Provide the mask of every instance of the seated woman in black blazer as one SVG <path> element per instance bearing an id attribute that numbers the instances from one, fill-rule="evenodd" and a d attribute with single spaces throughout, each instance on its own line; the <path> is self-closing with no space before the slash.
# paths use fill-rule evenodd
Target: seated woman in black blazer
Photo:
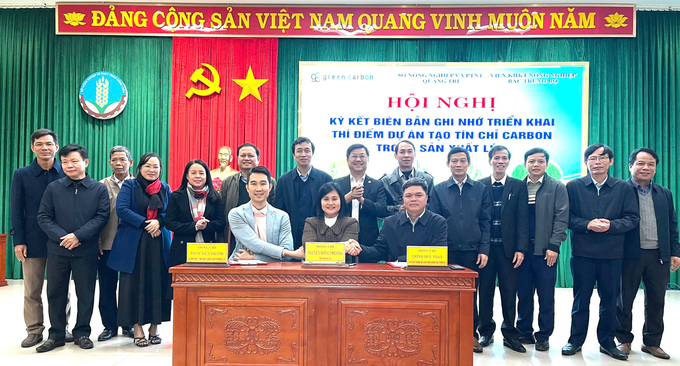
<path id="1" fill-rule="evenodd" d="M 218 242 L 218 237 L 223 231 L 226 224 L 223 205 L 218 194 L 211 188 L 212 180 L 207 164 L 201 160 L 191 160 L 186 164 L 180 188 L 170 195 L 165 223 L 166 227 L 174 233 L 170 254 L 170 266 L 175 266 L 186 262 L 186 243 L 211 243 Z"/>

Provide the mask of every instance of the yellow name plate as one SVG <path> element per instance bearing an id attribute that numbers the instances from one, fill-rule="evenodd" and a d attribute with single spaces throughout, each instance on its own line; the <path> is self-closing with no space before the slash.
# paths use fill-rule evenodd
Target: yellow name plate
<path id="1" fill-rule="evenodd" d="M 444 246 L 407 246 L 407 266 L 430 266 L 443 267 L 448 266 L 448 247 Z"/>
<path id="2" fill-rule="evenodd" d="M 187 243 L 187 263 L 227 263 L 228 255 L 228 243 Z"/>
<path id="3" fill-rule="evenodd" d="M 345 263 L 345 243 L 335 243 L 323 242 L 313 243 L 309 242 L 305 244 L 305 262 L 308 263 L 318 264 L 323 263 Z"/>

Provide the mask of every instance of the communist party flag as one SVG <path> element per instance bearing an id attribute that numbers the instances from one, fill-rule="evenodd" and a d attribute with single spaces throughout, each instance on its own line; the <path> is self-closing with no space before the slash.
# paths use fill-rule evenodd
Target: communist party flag
<path id="1" fill-rule="evenodd" d="M 168 176 L 171 189 L 177 189 L 180 185 L 185 164 L 192 159 L 203 159 L 212 170 L 218 167 L 217 155 L 221 146 L 230 146 L 234 156 L 231 167 L 238 170 L 236 162 L 236 147 L 245 142 L 254 143 L 261 151 L 260 165 L 267 167 L 274 175 L 276 158 L 277 104 L 276 78 L 278 43 L 277 38 L 267 39 L 229 38 L 195 38 L 175 37 L 173 43 L 172 84 Z"/>

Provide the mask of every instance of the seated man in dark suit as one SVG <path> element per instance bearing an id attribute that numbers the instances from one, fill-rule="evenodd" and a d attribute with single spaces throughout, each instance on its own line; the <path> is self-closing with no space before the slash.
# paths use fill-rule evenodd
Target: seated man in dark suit
<path id="1" fill-rule="evenodd" d="M 422 178 L 410 178 L 403 186 L 403 198 L 405 210 L 384 220 L 383 229 L 373 247 L 362 244 L 354 249 L 350 249 L 346 252 L 351 255 L 359 255 L 360 262 L 375 262 L 383 260 L 390 261 L 406 261 L 406 246 L 447 246 L 447 224 L 444 218 L 428 210 L 427 205 L 428 197 L 427 193 L 428 189 L 427 183 Z"/>
<path id="2" fill-rule="evenodd" d="M 347 162 L 350 170 L 350 174 L 335 180 L 340 186 L 343 191 L 344 197 L 347 204 L 347 210 L 346 214 L 356 219 L 359 223 L 359 243 L 369 246 L 374 245 L 379 233 L 378 222 L 378 218 L 383 218 L 390 215 L 386 205 L 386 195 L 384 187 L 381 181 L 366 175 L 367 166 L 369 159 L 369 153 L 367 148 L 361 144 L 353 144 L 347 150 Z"/>

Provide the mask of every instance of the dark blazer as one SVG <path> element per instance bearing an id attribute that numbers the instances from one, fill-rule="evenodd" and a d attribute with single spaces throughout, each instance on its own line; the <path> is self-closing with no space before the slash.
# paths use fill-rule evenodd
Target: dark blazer
<path id="1" fill-rule="evenodd" d="M 47 245 L 48 237 L 38 224 L 37 217 L 44 191 L 49 184 L 65 176 L 60 165 L 56 160 L 49 171 L 44 171 L 35 158 L 30 165 L 15 170 L 11 185 L 10 207 L 11 211 L 11 228 L 10 233 L 13 237 L 13 246 L 26 245 L 27 257 L 32 258 L 39 257 L 43 258 L 47 256 Z"/>
<path id="2" fill-rule="evenodd" d="M 373 246 L 369 246 L 361 245 L 362 250 L 358 257 L 363 262 L 394 261 L 406 261 L 406 250 L 407 246 L 447 246 L 447 222 L 443 217 L 427 209 L 421 218 L 419 218 L 415 225 L 412 225 L 405 210 L 389 217 L 384 220 L 383 228 L 376 242 Z"/>
<path id="3" fill-rule="evenodd" d="M 135 265 L 137 249 L 140 239 L 146 225 L 146 212 L 138 212 L 138 209 L 135 196 L 135 189 L 142 189 L 136 179 L 125 180 L 117 199 L 117 207 L 116 211 L 119 218 L 119 222 L 117 231 L 107 263 L 109 267 L 119 272 L 132 273 Z M 161 226 L 161 234 L 165 264 L 169 267 L 169 258 L 171 239 L 171 232 L 165 227 L 164 223 L 168 206 L 171 189 L 165 182 L 161 182 L 162 186 L 160 192 L 164 197 L 164 207 L 158 210 L 158 219 Z"/>
<path id="4" fill-rule="evenodd" d="M 639 209 L 635 189 L 627 182 L 609 175 L 599 193 L 589 174 L 584 177 L 572 180 L 566 185 L 569 197 L 569 226 L 571 238 L 573 256 L 600 259 L 619 259 L 624 257 L 624 241 L 626 232 L 633 230 L 639 224 Z M 610 227 L 608 231 L 600 233 L 588 230 L 587 226 L 590 221 L 597 218 L 602 218 L 610 220 Z"/>
<path id="5" fill-rule="evenodd" d="M 672 194 L 669 190 L 656 183 L 652 183 L 651 191 L 656 219 L 660 261 L 669 262 L 671 256 L 680 257 L 680 248 L 678 227 L 678 223 L 675 209 Z M 624 258 L 640 258 L 640 233 L 639 224 L 632 230 L 627 232 L 625 236 L 624 247 Z M 628 182 L 634 187 L 636 187 L 634 182 L 629 179 Z M 639 194 L 635 195 L 639 204 Z"/>
<path id="6" fill-rule="evenodd" d="M 165 220 L 165 226 L 174 233 L 170 251 L 170 267 L 186 263 L 186 243 L 194 243 L 197 232 L 195 228 L 195 223 L 190 208 L 190 204 L 186 187 L 171 193 L 168 205 L 167 214 Z M 207 196 L 204 217 L 210 221 L 204 230 L 202 230 L 202 235 L 205 243 L 214 243 L 218 242 L 218 236 L 221 236 L 226 224 L 222 203 L 217 194 Z"/>
<path id="7" fill-rule="evenodd" d="M 301 237 L 301 233 L 298 228 L 298 217 L 296 208 L 298 192 L 295 191 L 294 179 L 300 179 L 296 167 L 291 170 L 285 173 L 279 178 L 276 190 L 276 197 L 274 207 L 284 211 L 289 215 L 293 239 Z M 309 179 L 311 182 L 312 202 L 317 202 L 319 188 L 326 183 L 332 181 L 332 177 L 328 173 L 313 167 L 309 173 Z"/>
<path id="8" fill-rule="evenodd" d="M 401 212 L 400 209 L 403 204 L 403 190 L 402 188 L 403 184 L 401 180 L 399 168 L 397 166 L 391 173 L 383 175 L 380 179 L 384 186 L 387 197 L 387 208 L 391 215 Z M 428 186 L 427 195 L 428 193 L 428 202 L 431 198 L 434 188 L 433 177 L 427 172 L 416 170 L 415 167 L 412 171 L 412 177 L 417 177 L 425 180 Z"/>
<path id="9" fill-rule="evenodd" d="M 436 185 L 430 197 L 429 209 L 447 219 L 448 231 L 447 237 L 449 250 L 475 251 L 481 254 L 489 255 L 490 247 L 490 231 L 492 216 L 492 200 L 489 195 L 487 188 L 483 183 L 473 180 L 468 176 L 461 192 L 452 177 L 447 180 Z"/>
<path id="10" fill-rule="evenodd" d="M 49 238 L 47 246 L 49 254 L 72 257 L 93 256 L 98 255 L 99 234 L 108 222 L 109 216 L 110 203 L 106 186 L 87 175 L 82 181 L 77 184 L 67 176 L 48 185 L 43 195 L 37 219 L 40 226 Z M 62 237 L 72 232 L 82 244 L 70 250 L 60 246 Z"/>
<path id="11" fill-rule="evenodd" d="M 509 259 L 513 259 L 515 252 L 527 253 L 529 249 L 529 228 L 528 205 L 528 193 L 526 185 L 523 181 L 508 176 L 503 189 L 501 211 L 501 234 L 503 242 L 504 252 Z M 489 196 L 493 203 L 493 194 L 491 177 L 487 177 L 481 180 L 487 187 Z M 493 207 L 492 209 L 492 221 L 493 219 Z"/>
<path id="12" fill-rule="evenodd" d="M 359 214 L 359 243 L 370 246 L 374 244 L 379 234 L 378 222 L 378 218 L 389 217 L 390 213 L 387 209 L 386 192 L 382 182 L 366 175 L 364 181 L 364 204 L 360 205 Z M 350 175 L 334 180 L 341 186 L 343 196 L 351 191 Z M 345 214 L 350 217 L 352 213 L 352 205 L 350 202 L 347 206 Z"/>

